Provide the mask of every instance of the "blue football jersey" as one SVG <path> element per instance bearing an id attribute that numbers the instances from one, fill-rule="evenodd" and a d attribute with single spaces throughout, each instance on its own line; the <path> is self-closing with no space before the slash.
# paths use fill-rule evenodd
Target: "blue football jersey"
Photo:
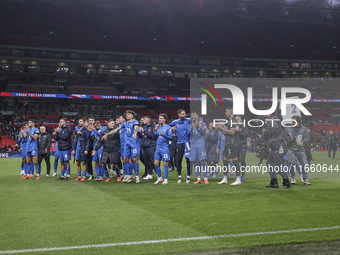
<path id="1" fill-rule="evenodd" d="M 126 129 L 121 129 L 120 131 L 119 129 L 120 138 L 121 146 L 124 146 L 125 144 Z"/>
<path id="2" fill-rule="evenodd" d="M 102 127 L 101 129 L 97 130 L 93 130 L 91 136 L 92 138 L 94 135 L 95 139 L 95 142 L 93 147 L 94 149 L 97 145 L 100 139 L 100 137 L 102 132 L 108 128 L 106 127 Z"/>
<path id="3" fill-rule="evenodd" d="M 157 136 L 157 142 L 156 147 L 158 150 L 161 149 L 165 148 L 169 149 L 169 140 L 172 140 L 172 130 L 170 126 L 168 125 L 163 125 L 165 126 L 160 126 L 158 130 L 157 130 L 154 135 L 155 139 Z M 160 133 L 164 133 L 164 136 L 159 136 Z"/>
<path id="4" fill-rule="evenodd" d="M 26 150 L 27 142 L 28 138 L 26 136 L 26 139 L 23 137 L 18 139 L 20 139 L 20 149 L 22 150 Z M 19 132 L 19 135 L 21 135 L 25 134 L 25 132 Z M 26 135 L 28 135 L 27 133 Z"/>
<path id="5" fill-rule="evenodd" d="M 138 127 L 138 121 L 136 120 L 132 120 L 134 121 L 128 121 L 121 124 L 120 127 L 123 129 L 125 129 L 125 144 L 134 144 L 136 143 L 135 138 L 134 140 L 132 136 L 134 133 L 134 128 L 137 124 Z"/>
<path id="6" fill-rule="evenodd" d="M 197 129 L 197 128 L 195 125 L 192 129 L 191 127 L 190 138 L 190 143 L 193 148 L 193 146 L 198 147 L 205 146 L 205 140 L 206 126 L 205 122 L 202 122 L 201 120 L 202 127 L 201 129 Z"/>
<path id="7" fill-rule="evenodd" d="M 38 151 L 38 139 L 34 139 L 30 136 L 28 135 L 27 145 L 26 146 L 26 150 L 27 152 Z M 29 131 L 32 135 L 39 134 L 39 129 L 35 127 Z"/>
<path id="8" fill-rule="evenodd" d="M 190 142 L 190 118 L 183 119 L 185 120 L 179 119 L 175 120 L 169 124 L 170 127 L 175 126 L 177 131 L 177 142 L 178 144 L 182 144 L 188 142 Z"/>

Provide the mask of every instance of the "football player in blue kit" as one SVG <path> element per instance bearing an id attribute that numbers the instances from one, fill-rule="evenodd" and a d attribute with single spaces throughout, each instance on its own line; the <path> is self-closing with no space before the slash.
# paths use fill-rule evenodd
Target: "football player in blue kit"
<path id="1" fill-rule="evenodd" d="M 104 178 L 104 170 L 102 165 L 100 162 L 101 156 L 103 151 L 103 147 L 102 145 L 98 151 L 96 151 L 96 152 L 92 159 L 95 164 L 95 169 L 97 176 L 98 177 L 94 180 L 97 181 L 102 181 Z M 107 129 L 107 127 L 102 127 L 101 123 L 100 121 L 96 121 L 95 124 L 95 130 L 94 128 L 91 134 L 91 137 L 95 137 L 94 149 L 96 147 L 100 139 L 100 137 L 103 131 Z"/>
<path id="2" fill-rule="evenodd" d="M 209 185 L 208 178 L 207 159 L 207 155 L 205 145 L 206 125 L 202 118 L 201 118 L 195 113 L 191 113 L 191 117 L 190 140 L 190 161 L 194 163 L 194 167 L 197 180 L 194 184 L 201 184 L 202 182 L 200 176 L 202 171 L 204 174 L 204 183 Z"/>
<path id="3" fill-rule="evenodd" d="M 73 148 L 73 152 L 77 164 L 77 168 L 78 176 L 75 180 L 76 181 L 86 181 L 87 165 L 90 145 L 89 132 L 85 126 L 85 122 L 84 119 L 79 119 L 78 122 L 79 131 L 75 130 L 73 134 L 74 138 Z M 81 178 L 81 163 L 83 166 L 83 178 Z"/>
<path id="4" fill-rule="evenodd" d="M 119 130 L 119 131 L 121 146 L 120 150 L 121 152 L 121 158 L 124 159 L 124 154 L 125 138 L 125 134 L 126 130 L 124 129 L 123 129 Z M 126 117 L 122 115 L 120 115 L 116 120 L 116 125 L 119 126 L 123 123 L 126 122 Z M 123 165 L 122 168 L 123 168 L 124 176 L 127 175 L 125 165 Z M 119 163 L 118 165 L 122 163 L 118 162 Z"/>
<path id="5" fill-rule="evenodd" d="M 36 178 L 38 181 L 40 178 L 40 170 L 38 162 L 38 140 L 37 140 L 39 133 L 39 129 L 35 127 L 35 120 L 29 120 L 28 123 L 28 128 L 26 129 L 26 133 L 28 136 L 26 148 L 26 161 L 28 165 L 29 172 L 34 171 L 34 167 L 37 175 Z M 29 179 L 32 177 L 28 175 L 23 179 Z M 33 167 L 31 164 L 33 161 Z"/>
<path id="6" fill-rule="evenodd" d="M 58 141 L 56 141 L 55 146 L 55 153 L 54 168 L 54 172 L 52 176 L 53 177 L 55 177 L 57 174 L 58 162 L 60 157 L 60 153 L 58 143 Z M 56 132 L 52 132 L 54 133 L 52 134 L 55 140 L 56 138 Z M 67 168 L 65 164 L 64 162 L 64 165 L 65 169 Z M 60 127 L 56 128 L 59 129 L 59 128 Z"/>
<path id="7" fill-rule="evenodd" d="M 28 126 L 28 122 L 24 122 L 21 128 L 18 136 L 17 143 L 20 144 L 20 148 L 22 161 L 22 165 L 23 165 L 22 169 L 21 174 L 23 178 L 27 176 L 27 174 L 30 175 L 27 172 L 28 167 L 26 161 L 26 150 L 27 140 L 27 136 L 25 132 Z"/>
<path id="8" fill-rule="evenodd" d="M 177 163 L 178 179 L 177 183 L 181 183 L 182 178 L 181 175 L 182 165 L 182 161 L 183 155 L 185 155 L 187 149 L 191 147 L 189 146 L 190 140 L 190 118 L 186 118 L 186 113 L 184 109 L 179 109 L 177 112 L 179 119 L 177 119 L 170 123 L 169 126 L 171 127 L 175 126 L 177 131 Z M 187 170 L 187 178 L 186 183 L 190 183 L 190 162 L 188 157 L 184 157 L 186 158 Z"/>
<path id="9" fill-rule="evenodd" d="M 56 180 L 70 180 L 70 165 L 69 160 L 71 159 L 71 155 L 70 151 L 72 147 L 72 131 L 67 123 L 67 119 L 60 119 L 59 128 L 60 129 L 55 129 L 56 137 L 57 142 L 58 140 L 59 157 L 61 164 L 61 176 Z M 66 172 L 66 179 L 65 176 L 65 170 Z"/>
<path id="10" fill-rule="evenodd" d="M 172 140 L 172 130 L 170 126 L 165 124 L 167 119 L 167 115 L 163 113 L 159 115 L 159 123 L 158 123 L 153 131 L 154 133 L 153 138 L 158 140 L 157 141 L 156 146 L 156 150 L 154 156 L 154 163 L 156 171 L 158 178 L 156 182 L 153 184 L 160 184 L 158 183 L 163 182 L 162 184 L 168 184 L 168 163 L 170 160 L 170 158 L 169 141 Z M 163 161 L 164 170 L 164 182 L 163 180 L 162 177 L 160 166 L 160 161 Z"/>
<path id="11" fill-rule="evenodd" d="M 123 163 L 126 174 L 122 182 L 131 182 L 133 178 L 133 168 L 135 169 L 136 179 L 136 183 L 140 183 L 139 170 L 139 164 L 138 160 L 140 152 L 140 147 L 139 140 L 137 137 L 137 133 L 139 129 L 139 124 L 137 120 L 135 120 L 135 112 L 130 110 L 126 110 L 126 117 L 127 121 L 122 123 L 120 126 L 111 131 L 102 138 L 103 139 L 108 136 L 117 132 L 125 129 L 125 143 L 123 153 L 124 158 Z M 132 162 L 130 161 L 132 156 Z"/>

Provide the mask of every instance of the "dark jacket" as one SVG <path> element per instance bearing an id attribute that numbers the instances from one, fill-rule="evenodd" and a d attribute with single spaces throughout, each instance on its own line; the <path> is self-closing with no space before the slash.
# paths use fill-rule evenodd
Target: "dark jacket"
<path id="1" fill-rule="evenodd" d="M 80 146 L 80 151 L 82 152 L 86 151 L 90 151 L 90 135 L 89 137 L 90 132 L 87 130 L 85 126 L 80 130 L 79 131 L 83 134 L 79 135 L 78 135 L 76 130 L 74 131 L 73 136 L 73 150 L 76 150 L 78 142 L 79 142 Z"/>
<path id="2" fill-rule="evenodd" d="M 332 146 L 336 146 L 336 145 L 338 141 L 338 139 L 336 135 L 334 133 L 333 135 L 329 135 L 328 140 L 328 145 L 332 147 Z"/>
<path id="3" fill-rule="evenodd" d="M 141 139 L 141 148 L 155 148 L 156 144 L 156 141 L 152 139 L 153 135 L 153 130 L 155 127 L 155 123 L 153 122 L 151 122 L 150 125 L 143 125 L 142 127 L 144 130 L 144 132 L 140 131 L 137 133 L 139 138 Z"/>
<path id="4" fill-rule="evenodd" d="M 120 152 L 120 136 L 119 132 L 117 132 L 106 137 L 106 139 L 102 140 L 102 137 L 114 129 L 111 129 L 107 128 L 107 129 L 103 131 L 100 137 L 100 139 L 97 145 L 94 149 L 96 151 L 98 151 L 101 147 L 103 144 L 103 152 L 110 153 L 116 152 Z"/>
<path id="5" fill-rule="evenodd" d="M 239 125 L 240 130 L 236 132 L 235 133 L 235 145 L 236 149 L 242 149 L 247 148 L 247 138 L 249 137 L 249 133 L 248 128 L 243 126 L 244 125 Z"/>
<path id="6" fill-rule="evenodd" d="M 272 122 L 274 123 L 273 126 L 271 121 L 269 121 L 266 127 L 266 129 L 262 136 L 262 137 L 265 141 L 267 146 L 272 149 L 275 150 L 279 148 L 283 141 L 284 131 L 284 130 L 277 120 Z"/>
<path id="7" fill-rule="evenodd" d="M 59 151 L 64 151 L 71 150 L 72 148 L 72 131 L 68 125 L 65 125 L 67 126 L 61 128 L 59 133 L 57 133 L 56 138 L 56 139 L 58 142 L 58 147 Z"/>
<path id="8" fill-rule="evenodd" d="M 50 134 L 46 132 L 44 133 L 39 134 L 38 139 L 38 153 L 41 154 L 50 154 L 50 149 L 52 142 L 52 138 Z M 47 152 L 45 151 L 47 148 Z"/>
<path id="9" fill-rule="evenodd" d="M 218 162 L 219 160 L 219 154 L 216 153 L 216 149 L 218 140 L 218 130 L 214 130 L 216 131 L 210 131 L 210 133 L 205 136 L 206 147 L 207 157 L 208 161 L 214 162 Z"/>

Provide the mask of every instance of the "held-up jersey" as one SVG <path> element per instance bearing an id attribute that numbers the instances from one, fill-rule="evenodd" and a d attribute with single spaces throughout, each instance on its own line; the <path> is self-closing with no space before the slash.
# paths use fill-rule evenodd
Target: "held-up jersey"
<path id="1" fill-rule="evenodd" d="M 26 150 L 27 152 L 38 151 L 38 139 L 34 139 L 30 136 L 27 134 L 28 137 L 27 141 Z M 39 134 L 39 129 L 35 127 L 29 131 L 32 135 Z"/>

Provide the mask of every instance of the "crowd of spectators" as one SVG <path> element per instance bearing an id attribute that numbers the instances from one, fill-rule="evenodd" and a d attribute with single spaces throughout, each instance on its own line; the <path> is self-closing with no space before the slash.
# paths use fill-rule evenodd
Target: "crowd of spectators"
<path id="1" fill-rule="evenodd" d="M 31 117 L 36 120 L 48 123 L 52 121 L 45 117 L 49 115 L 57 116 L 56 119 L 60 119 L 60 117 L 64 115 L 64 112 L 77 112 L 79 117 L 85 116 L 100 115 L 106 116 L 109 115 L 113 116 L 119 114 L 119 111 L 110 103 L 102 104 L 90 102 L 82 102 L 81 104 L 77 104 L 73 102 L 53 101 L 35 102 L 37 101 L 27 100 L 16 101 L 10 100 L 2 100 L 0 103 L 1 108 L 4 111 L 14 111 L 16 115 L 17 119 L 26 120 Z"/>
<path id="2" fill-rule="evenodd" d="M 14 139 L 16 134 L 17 134 L 18 130 L 18 128 L 17 127 L 13 125 L 13 118 L 9 116 L 5 117 L 0 118 L 2 119 L 0 123 L 0 136 L 7 136 L 11 139 Z"/>

